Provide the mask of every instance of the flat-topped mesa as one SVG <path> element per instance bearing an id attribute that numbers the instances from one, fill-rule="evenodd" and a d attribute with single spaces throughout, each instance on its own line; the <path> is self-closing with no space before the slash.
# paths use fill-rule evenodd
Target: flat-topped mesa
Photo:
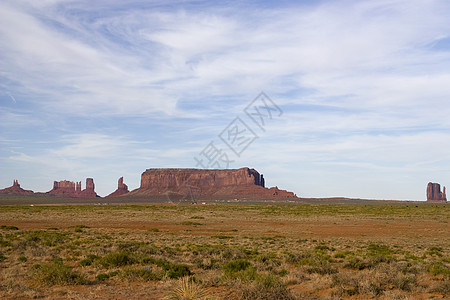
<path id="1" fill-rule="evenodd" d="M 443 192 L 441 192 L 440 185 L 441 184 L 429 182 L 427 186 L 427 201 L 447 201 L 446 194 L 446 189 L 444 185 L 443 189 Z"/>
<path id="2" fill-rule="evenodd" d="M 53 189 L 47 193 L 55 195 L 74 197 L 81 198 L 91 198 L 98 197 L 94 190 L 95 186 L 94 187 L 94 182 L 92 178 L 86 178 L 86 189 L 84 190 L 81 189 L 81 182 L 74 182 L 65 180 L 61 181 L 54 181 Z"/>
<path id="3" fill-rule="evenodd" d="M 54 181 L 53 188 L 49 193 L 51 194 L 60 195 L 74 195 L 75 193 L 75 183 L 71 181 L 64 180 L 62 181 Z"/>
<path id="4" fill-rule="evenodd" d="M 160 196 L 171 196 L 211 198 L 253 198 L 260 199 L 277 197 L 275 198 L 296 197 L 294 193 L 283 191 L 276 188 L 269 189 L 265 188 L 265 179 L 259 172 L 254 169 L 247 168 L 233 169 L 148 169 L 142 173 L 141 180 L 141 187 L 131 192 L 130 195 L 155 197 Z"/>
<path id="5" fill-rule="evenodd" d="M 33 194 L 35 193 L 31 190 L 23 190 L 25 189 L 21 188 L 19 182 L 18 184 L 18 180 L 13 180 L 13 185 L 10 187 L 4 189 L 0 189 L 0 194 L 19 194 L 24 195 Z"/>
<path id="6" fill-rule="evenodd" d="M 123 195 L 129 193 L 128 187 L 127 185 L 123 183 L 123 177 L 120 177 L 118 181 L 118 188 L 112 193 L 107 196 L 108 197 L 115 197 Z"/>

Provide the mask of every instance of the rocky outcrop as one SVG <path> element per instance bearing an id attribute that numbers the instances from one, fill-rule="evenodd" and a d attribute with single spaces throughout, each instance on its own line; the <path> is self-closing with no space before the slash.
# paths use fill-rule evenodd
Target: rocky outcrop
<path id="1" fill-rule="evenodd" d="M 123 177 L 120 177 L 118 181 L 118 188 L 112 193 L 107 196 L 108 197 L 116 197 L 129 193 L 128 187 L 127 185 L 123 183 Z"/>
<path id="2" fill-rule="evenodd" d="M 131 196 L 137 196 L 179 198 L 209 198 L 213 199 L 244 198 L 253 199 L 276 198 L 297 198 L 294 193 L 281 190 L 277 188 L 265 188 L 265 181 L 263 175 L 259 174 L 255 169 L 242 168 L 240 169 L 226 169 L 222 170 L 202 169 L 148 169 L 142 173 L 140 187 L 129 194 Z"/>
<path id="3" fill-rule="evenodd" d="M 25 189 L 21 188 L 19 182 L 18 184 L 18 180 L 13 180 L 13 185 L 10 187 L 4 189 L 0 189 L 0 194 L 11 194 L 30 195 L 35 193 L 31 190 L 23 190 Z"/>
<path id="4" fill-rule="evenodd" d="M 447 201 L 446 194 L 446 189 L 444 185 L 443 189 L 443 192 L 441 192 L 440 185 L 441 184 L 429 182 L 427 186 L 427 201 Z"/>
<path id="5" fill-rule="evenodd" d="M 65 180 L 61 181 L 54 181 L 53 189 L 47 193 L 54 195 L 66 196 L 80 198 L 94 198 L 99 196 L 95 192 L 95 187 L 94 182 L 92 178 L 86 178 L 86 189 L 82 190 L 81 187 L 81 182 L 74 182 Z"/>

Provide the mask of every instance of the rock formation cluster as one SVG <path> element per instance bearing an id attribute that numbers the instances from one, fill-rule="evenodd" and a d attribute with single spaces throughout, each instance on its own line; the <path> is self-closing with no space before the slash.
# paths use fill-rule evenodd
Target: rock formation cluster
<path id="1" fill-rule="evenodd" d="M 278 198 L 297 198 L 294 193 L 281 190 L 276 187 L 271 189 L 265 188 L 265 181 L 263 175 L 258 173 L 255 169 L 245 168 L 239 169 L 222 169 L 218 170 L 206 169 L 147 169 L 141 176 L 141 184 L 139 188 L 131 192 L 130 195 L 153 197 L 187 198 L 191 197 L 196 198 L 221 198 L 225 199 L 230 198 L 249 199 Z"/>
<path id="2" fill-rule="evenodd" d="M 13 185 L 10 187 L 4 189 L 0 189 L 0 194 L 14 194 L 29 195 L 34 194 L 34 192 L 30 190 L 23 190 L 25 189 L 21 188 L 19 182 L 18 184 L 18 180 L 13 180 Z"/>
<path id="3" fill-rule="evenodd" d="M 429 182 L 427 186 L 427 201 L 447 201 L 446 194 L 446 189 L 444 185 L 443 189 L 443 192 L 441 192 L 440 184 L 436 183 Z"/>
<path id="4" fill-rule="evenodd" d="M 74 182 L 65 180 L 61 181 L 54 181 L 53 189 L 48 192 L 48 194 L 73 197 L 80 198 L 93 198 L 98 197 L 95 191 L 95 187 L 94 182 L 92 178 L 86 178 L 86 189 L 82 190 L 81 187 L 81 182 Z"/>
<path id="5" fill-rule="evenodd" d="M 112 193 L 107 196 L 108 197 L 116 197 L 129 193 L 128 187 L 127 185 L 123 183 L 123 177 L 120 177 L 118 181 L 118 188 Z"/>
<path id="6" fill-rule="evenodd" d="M 233 169 L 189 169 L 163 168 L 161 169 L 147 169 L 141 176 L 141 184 L 139 188 L 130 192 L 127 185 L 123 181 L 123 177 L 119 177 L 117 189 L 106 197 L 128 196 L 132 197 L 136 196 L 164 200 L 189 199 L 261 199 L 284 198 L 298 198 L 294 193 L 279 189 L 278 187 L 266 188 L 264 176 L 254 169 L 247 168 Z M 75 182 L 66 180 L 58 181 L 54 181 L 52 190 L 48 191 L 47 194 L 59 196 L 79 198 L 91 198 L 100 197 L 96 194 L 94 180 L 91 178 L 86 178 L 86 187 L 83 191 L 81 182 Z M 33 191 L 23 190 L 17 181 L 14 179 L 13 186 L 0 191 L 3 194 L 33 194 Z"/>

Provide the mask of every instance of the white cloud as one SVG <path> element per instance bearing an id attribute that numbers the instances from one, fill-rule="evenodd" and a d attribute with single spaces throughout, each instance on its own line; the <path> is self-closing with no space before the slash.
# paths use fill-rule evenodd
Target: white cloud
<path id="1" fill-rule="evenodd" d="M 61 170 L 94 169 L 89 160 L 101 162 L 101 168 L 112 167 L 111 161 L 119 157 L 134 164 L 139 160 L 162 166 L 188 165 L 191 157 L 212 139 L 262 90 L 266 91 L 286 112 L 257 142 L 269 142 L 262 149 L 253 149 L 246 158 L 258 165 L 268 165 L 274 174 L 279 174 L 269 160 L 280 155 L 282 164 L 293 168 L 298 176 L 310 171 L 310 180 L 321 181 L 321 173 L 336 181 L 327 190 L 347 185 L 334 178 L 336 169 L 349 173 L 345 180 L 351 180 L 350 170 L 369 170 L 374 181 L 384 178 L 395 180 L 401 172 L 418 175 L 440 173 L 448 168 L 448 156 L 444 150 L 448 147 L 450 80 L 450 53 L 432 48 L 438 41 L 450 36 L 450 7 L 447 1 L 328 1 L 305 5 L 271 6 L 266 9 L 247 3 L 224 5 L 196 1 L 195 10 L 188 3 L 166 2 L 141 3 L 64 1 L 5 1 L 0 4 L 0 34 L 2 38 L 0 72 L 2 94 L 8 103 L 0 103 L 7 108 L 12 102 L 5 92 L 11 92 L 28 111 L 8 110 L 1 126 L 18 132 L 14 122 L 34 110 L 45 116 L 58 115 L 65 128 L 57 128 L 52 145 L 40 154 L 25 152 L 10 156 L 15 161 L 32 159 Z M 83 128 L 84 122 L 68 120 L 77 117 L 98 119 L 99 128 Z M 116 121 L 127 124 L 113 137 L 109 123 Z M 141 125 L 130 125 L 128 121 L 137 116 L 149 116 Z M 287 179 L 295 191 L 308 193 L 302 184 Z M 153 148 L 138 143 L 143 139 L 162 144 Z M 379 196 L 380 187 L 364 188 L 364 192 Z M 33 127 L 53 127 L 56 122 L 46 121 Z M 38 116 L 19 125 L 32 127 Z M 8 154 L 16 144 L 4 148 Z M 392 189 L 385 194 L 401 195 Z M 184 142 L 174 147 L 177 137 Z M 13 141 L 12 134 L 2 139 Z M 442 180 L 450 180 L 447 174 Z"/>

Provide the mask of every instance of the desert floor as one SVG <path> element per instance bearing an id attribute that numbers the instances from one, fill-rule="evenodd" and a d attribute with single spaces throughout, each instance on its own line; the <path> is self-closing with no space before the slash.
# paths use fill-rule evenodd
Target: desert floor
<path id="1" fill-rule="evenodd" d="M 261 204 L 225 204 L 209 203 L 205 205 L 148 204 L 84 205 L 0 205 L 0 298 L 15 299 L 48 298 L 57 299 L 350 299 L 409 299 L 450 298 L 450 205 L 418 202 L 383 202 L 339 203 L 323 201 L 305 203 Z M 190 291 L 193 298 L 186 298 Z"/>

